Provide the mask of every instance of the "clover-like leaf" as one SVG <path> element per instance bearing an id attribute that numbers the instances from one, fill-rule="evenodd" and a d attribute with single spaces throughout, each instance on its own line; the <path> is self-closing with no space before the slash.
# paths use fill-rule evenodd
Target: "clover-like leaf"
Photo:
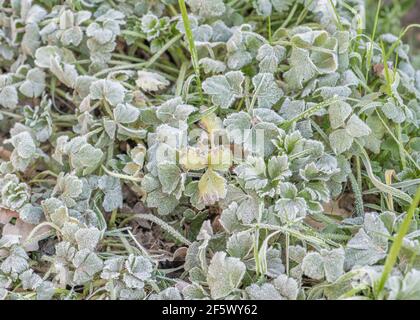
<path id="1" fill-rule="evenodd" d="M 280 45 L 272 46 L 268 44 L 265 44 L 259 48 L 257 58 L 260 61 L 259 66 L 261 73 L 273 73 L 276 71 L 279 64 L 285 57 L 286 53 L 286 49 Z"/>
<path id="2" fill-rule="evenodd" d="M 223 298 L 227 296 L 235 290 L 241 283 L 242 279 L 245 274 L 246 268 L 245 264 L 237 258 L 227 257 L 225 252 L 216 252 L 211 261 L 208 270 L 207 281 L 210 288 L 211 295 L 213 299 L 218 299 Z"/>
<path id="3" fill-rule="evenodd" d="M 92 280 L 95 274 L 101 271 L 103 267 L 103 263 L 101 259 L 94 253 L 87 249 L 82 249 L 76 253 L 72 261 L 73 264 L 76 269 L 74 273 L 73 280 L 76 284 L 80 285 Z"/>
<path id="4" fill-rule="evenodd" d="M 20 85 L 19 89 L 21 93 L 27 97 L 32 98 L 40 96 L 43 92 L 45 88 L 45 79 L 46 77 L 45 72 L 38 68 L 34 68 L 34 69 L 29 70 L 26 76 L 26 80 Z"/>
<path id="5" fill-rule="evenodd" d="M 198 184 L 199 196 L 202 202 L 206 205 L 210 205 L 221 199 L 225 198 L 227 190 L 226 187 L 226 180 L 220 175 L 212 169 L 208 169 L 203 175 L 200 179 Z"/>
<path id="6" fill-rule="evenodd" d="M 244 82 L 244 76 L 242 72 L 238 71 L 232 71 L 223 75 L 219 75 L 211 77 L 205 80 L 202 85 L 204 92 L 210 95 L 214 104 L 218 105 L 222 108 L 229 108 L 234 103 L 236 99 L 242 97 L 243 93 L 242 83 Z"/>
<path id="7" fill-rule="evenodd" d="M 123 204 L 123 198 L 121 184 L 119 178 L 103 175 L 98 181 L 98 186 L 104 193 L 104 197 L 102 205 L 105 211 L 109 212 L 116 209 L 121 208 Z"/>
<path id="8" fill-rule="evenodd" d="M 252 80 L 255 90 L 254 95 L 256 96 L 258 103 L 259 108 L 269 108 L 273 106 L 283 95 L 283 91 L 279 87 L 275 81 L 274 76 L 270 73 L 260 73 L 255 76 Z"/>
<path id="9" fill-rule="evenodd" d="M 159 74 L 154 72 L 142 71 L 138 71 L 138 78 L 136 81 L 136 85 L 143 90 L 147 92 L 151 92 L 161 90 L 167 87 L 170 83 L 169 81 L 165 79 L 166 78 Z"/>
<path id="10" fill-rule="evenodd" d="M 6 86 L 2 88 L 0 88 L 0 105 L 4 107 L 9 109 L 13 109 L 17 106 L 18 102 L 18 96 L 16 88 L 13 86 Z"/>
<path id="11" fill-rule="evenodd" d="M 366 213 L 363 227 L 358 232 L 347 244 L 346 253 L 346 260 L 345 262 L 347 267 L 351 267 L 355 265 L 372 265 L 385 257 L 388 249 L 388 240 L 389 232 L 380 218 L 374 213 Z"/>
<path id="12" fill-rule="evenodd" d="M 86 249 L 93 251 L 94 249 L 97 245 L 100 238 L 100 232 L 97 228 L 93 227 L 89 228 L 83 228 L 79 229 L 75 234 L 75 237 L 79 250 Z"/>
<path id="13" fill-rule="evenodd" d="M 221 16 L 225 12 L 226 8 L 223 0 L 215 0 L 211 1 L 203 0 L 188 0 L 185 2 L 187 2 L 193 12 L 204 18 Z"/>
<path id="14" fill-rule="evenodd" d="M 302 89 L 304 84 L 308 81 L 312 79 L 317 73 L 317 69 L 315 65 L 310 58 L 310 55 L 308 51 L 304 49 L 295 47 L 297 48 L 293 48 L 292 53 L 290 59 L 290 64 L 291 68 L 284 75 L 285 80 L 290 88 L 295 90 Z"/>
<path id="15" fill-rule="evenodd" d="M 106 80 L 102 79 L 94 82 L 90 85 L 90 95 L 92 99 L 104 99 L 109 103 L 114 106 L 124 102 L 125 93 L 125 89 L 119 82 L 111 80 Z"/>

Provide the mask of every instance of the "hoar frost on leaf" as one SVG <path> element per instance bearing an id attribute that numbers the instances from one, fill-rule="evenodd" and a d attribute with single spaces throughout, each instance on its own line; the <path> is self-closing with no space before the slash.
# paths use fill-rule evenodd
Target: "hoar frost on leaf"
<path id="1" fill-rule="evenodd" d="M 207 278 L 208 285 L 209 285 L 211 294 L 213 299 L 218 299 L 223 298 L 234 292 L 235 290 L 240 284 L 245 273 L 246 269 L 245 265 L 238 258 L 226 257 L 226 252 L 217 252 L 213 257 L 210 263 Z"/>

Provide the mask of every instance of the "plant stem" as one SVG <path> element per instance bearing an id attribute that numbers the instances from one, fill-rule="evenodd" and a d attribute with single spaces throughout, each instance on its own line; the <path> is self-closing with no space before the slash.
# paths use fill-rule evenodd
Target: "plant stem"
<path id="1" fill-rule="evenodd" d="M 385 286 L 387 280 L 397 260 L 398 255 L 402 246 L 403 240 L 408 231 L 415 212 L 419 205 L 420 201 L 420 185 L 417 190 L 414 198 L 401 225 L 395 238 L 385 263 L 381 278 L 380 278 L 376 292 L 377 297 L 381 294 Z"/>
<path id="2" fill-rule="evenodd" d="M 194 70 L 196 75 L 197 87 L 202 104 L 203 102 L 203 96 L 201 82 L 199 65 L 198 58 L 198 54 L 195 45 L 194 37 L 193 36 L 187 10 L 186 5 L 184 0 L 178 0 L 179 5 L 181 12 L 187 40 L 188 40 L 189 48 L 190 53 Z"/>

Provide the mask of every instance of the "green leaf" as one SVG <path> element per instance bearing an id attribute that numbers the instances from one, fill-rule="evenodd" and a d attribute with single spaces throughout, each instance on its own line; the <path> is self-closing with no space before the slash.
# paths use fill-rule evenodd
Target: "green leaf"
<path id="1" fill-rule="evenodd" d="M 170 194 L 175 191 L 181 179 L 181 171 L 179 168 L 176 164 L 168 163 L 163 163 L 158 165 L 158 174 L 159 180 L 162 186 L 162 192 Z"/>
<path id="2" fill-rule="evenodd" d="M 38 68 L 34 68 L 34 69 L 29 70 L 26 76 L 26 80 L 20 85 L 19 89 L 21 93 L 27 97 L 31 98 L 38 97 L 42 94 L 45 88 L 45 79 L 46 75 L 45 74 L 42 70 Z"/>
<path id="3" fill-rule="evenodd" d="M 357 138 L 369 135 L 371 132 L 370 128 L 357 116 L 356 115 L 352 115 L 347 123 L 346 128 L 347 133 L 353 138 Z"/>
<path id="4" fill-rule="evenodd" d="M 97 100 L 101 100 L 101 99 L 105 100 L 110 104 L 114 106 L 124 102 L 125 93 L 126 89 L 117 81 L 101 79 L 94 82 L 90 85 L 90 94 L 92 99 Z"/>
<path id="5" fill-rule="evenodd" d="M 329 140 L 332 148 L 336 154 L 340 154 L 344 152 L 345 151 L 349 150 L 353 143 L 353 137 L 348 134 L 347 130 L 343 129 L 339 129 L 334 131 L 329 135 Z"/>
<path id="6" fill-rule="evenodd" d="M 225 252 L 216 252 L 211 260 L 210 265 L 208 269 L 207 282 L 209 286 L 212 298 L 217 299 L 223 298 L 227 296 L 232 293 L 235 289 L 239 287 L 244 276 L 246 271 L 246 265 L 237 258 L 227 257 Z"/>
<path id="7" fill-rule="evenodd" d="M 262 73 L 275 73 L 280 62 L 285 58 L 286 54 L 286 49 L 280 45 L 272 46 L 268 44 L 265 44 L 260 47 L 258 51 L 257 60 L 260 61 L 259 66 L 259 71 Z"/>
<path id="8" fill-rule="evenodd" d="M 344 125 L 346 123 L 345 122 L 352 112 L 352 107 L 347 103 L 343 101 L 338 101 L 334 103 L 329 107 L 329 117 L 332 129 L 336 129 Z"/>
<path id="9" fill-rule="evenodd" d="M 301 48 L 293 47 L 291 56 L 289 60 L 290 64 L 290 69 L 284 75 L 285 80 L 288 86 L 293 90 L 297 90 L 302 89 L 304 84 L 313 78 L 317 73 L 317 68 L 314 64 L 310 58 L 310 55 L 308 51 Z"/>
<path id="10" fill-rule="evenodd" d="M 245 79 L 243 73 L 239 71 L 231 71 L 224 75 L 220 75 L 214 76 L 209 78 L 204 81 L 202 85 L 204 92 L 212 97 L 212 102 L 222 108 L 228 108 L 232 106 L 236 99 L 242 97 L 243 93 L 242 83 L 243 83 Z"/>
<path id="11" fill-rule="evenodd" d="M 283 95 L 283 91 L 279 87 L 275 81 L 274 76 L 270 73 L 260 73 L 253 77 L 252 82 L 254 86 L 254 94 L 257 99 L 258 103 L 258 107 L 263 108 L 271 108 L 274 104 L 278 102 Z"/>

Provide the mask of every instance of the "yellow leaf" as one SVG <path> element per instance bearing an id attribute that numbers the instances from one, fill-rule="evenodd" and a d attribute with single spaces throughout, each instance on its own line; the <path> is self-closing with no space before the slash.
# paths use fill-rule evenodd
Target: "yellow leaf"
<path id="1" fill-rule="evenodd" d="M 187 170 L 200 170 L 206 168 L 208 164 L 207 162 L 208 160 L 208 153 L 204 150 L 197 148 L 192 147 L 188 147 L 188 148 L 181 151 L 180 154 L 180 158 L 179 160 L 181 165 Z"/>
<path id="2" fill-rule="evenodd" d="M 201 119 L 200 124 L 202 128 L 206 130 L 209 134 L 211 134 L 215 131 L 220 130 L 223 128 L 222 120 L 213 113 L 210 114 L 205 116 Z"/>
<path id="3" fill-rule="evenodd" d="M 226 184 L 226 180 L 220 175 L 214 171 L 210 169 L 208 169 L 201 178 L 198 184 L 199 193 L 199 197 L 202 202 L 206 205 L 211 205 L 220 199 L 225 198 L 227 191 Z"/>
<path id="4" fill-rule="evenodd" d="M 209 155 L 208 164 L 209 162 L 209 168 L 214 169 L 212 170 L 226 171 L 231 167 L 232 163 L 232 154 L 231 149 L 223 146 L 213 148 L 210 152 Z"/>

